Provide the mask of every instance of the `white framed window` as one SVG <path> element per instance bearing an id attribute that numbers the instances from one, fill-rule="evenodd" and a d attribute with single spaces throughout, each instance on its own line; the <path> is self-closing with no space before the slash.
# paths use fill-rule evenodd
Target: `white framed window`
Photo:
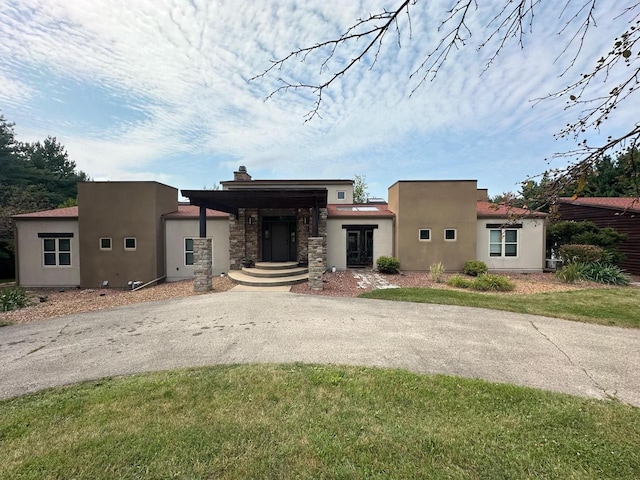
<path id="1" fill-rule="evenodd" d="M 184 266 L 192 266 L 194 263 L 194 245 L 193 238 L 184 238 Z"/>
<path id="2" fill-rule="evenodd" d="M 43 265 L 46 267 L 71 267 L 71 238 L 42 238 L 43 258 Z"/>
<path id="3" fill-rule="evenodd" d="M 419 229 L 419 235 L 418 237 L 419 241 L 431 241 L 431 229 Z"/>
<path id="4" fill-rule="evenodd" d="M 447 241 L 453 242 L 457 240 L 457 230 L 455 229 L 445 229 L 444 232 L 444 240 Z"/>
<path id="5" fill-rule="evenodd" d="M 344 191 L 337 191 L 337 199 L 340 200 L 344 200 L 346 197 L 346 192 Z"/>
<path id="6" fill-rule="evenodd" d="M 518 229 L 493 229 L 489 231 L 489 255 L 492 257 L 518 257 Z"/>
<path id="7" fill-rule="evenodd" d="M 103 237 L 99 239 L 99 246 L 100 250 L 105 251 L 111 251 L 112 249 L 112 238 L 108 237 Z"/>
<path id="8" fill-rule="evenodd" d="M 137 248 L 137 244 L 136 237 L 125 237 L 124 240 L 124 250 L 127 251 L 135 251 Z"/>

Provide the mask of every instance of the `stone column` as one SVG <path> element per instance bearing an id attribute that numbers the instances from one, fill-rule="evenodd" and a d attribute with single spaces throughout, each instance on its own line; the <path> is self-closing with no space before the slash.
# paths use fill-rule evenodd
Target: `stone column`
<path id="1" fill-rule="evenodd" d="M 323 290 L 323 281 L 322 277 L 325 270 L 325 265 L 323 261 L 325 238 L 323 237 L 309 237 L 308 256 L 309 280 L 310 290 Z"/>
<path id="2" fill-rule="evenodd" d="M 238 216 L 233 215 L 229 222 L 229 247 L 230 269 L 237 270 L 242 268 L 241 260 L 245 255 L 245 214 L 244 209 L 239 209 Z"/>
<path id="3" fill-rule="evenodd" d="M 194 258 L 194 292 L 206 292 L 212 290 L 212 242 L 211 238 L 193 238 Z"/>

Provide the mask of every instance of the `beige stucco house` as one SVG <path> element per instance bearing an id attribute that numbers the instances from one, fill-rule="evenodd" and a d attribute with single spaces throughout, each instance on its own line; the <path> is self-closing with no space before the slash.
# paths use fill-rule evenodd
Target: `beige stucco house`
<path id="1" fill-rule="evenodd" d="M 490 205 L 486 190 L 478 189 L 476 180 L 428 181 L 398 181 L 389 188 L 388 203 L 380 200 L 361 204 L 353 204 L 353 180 L 253 180 L 244 167 L 240 167 L 233 180 L 222 182 L 221 190 L 183 190 L 182 195 L 190 200 L 189 204 L 178 203 L 178 189 L 155 182 L 85 182 L 78 185 L 78 206 L 14 216 L 16 247 L 16 277 L 19 285 L 34 287 L 126 287 L 134 282 L 173 281 L 191 278 L 204 267 L 195 260 L 204 258 L 208 276 L 242 269 L 244 261 L 305 264 L 318 261 L 323 269 L 372 268 L 379 256 L 396 256 L 403 270 L 428 270 L 430 265 L 441 262 L 448 271 L 459 271 L 467 260 L 482 260 L 494 271 L 540 272 L 544 264 L 545 215 Z"/>

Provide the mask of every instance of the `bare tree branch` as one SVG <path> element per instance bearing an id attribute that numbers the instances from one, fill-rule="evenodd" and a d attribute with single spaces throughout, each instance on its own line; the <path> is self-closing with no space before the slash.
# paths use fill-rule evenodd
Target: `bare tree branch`
<path id="1" fill-rule="evenodd" d="M 628 6 L 619 6 L 621 14 L 632 18 L 628 29 L 615 39 L 611 50 L 597 61 L 593 69 L 565 87 L 535 101 L 568 99 L 566 108 L 582 108 L 576 120 L 560 130 L 556 137 L 573 137 L 577 142 L 588 129 L 599 130 L 614 111 L 624 102 L 628 104 L 640 87 L 640 1 L 631 1 Z M 330 63 L 341 49 L 349 50 L 356 42 L 365 40 L 364 45 L 356 50 L 356 55 L 344 62 L 327 79 L 316 82 L 297 82 L 278 78 L 280 84 L 267 98 L 291 90 L 310 90 L 316 97 L 313 107 L 305 117 L 305 122 L 319 116 L 324 91 L 368 55 L 372 55 L 369 70 L 378 62 L 386 33 L 393 31 L 397 37 L 397 47 L 401 47 L 402 30 L 408 27 L 410 40 L 413 36 L 411 18 L 419 1 L 425 4 L 428 0 L 398 0 L 397 7 L 358 19 L 338 37 L 295 50 L 279 60 L 272 61 L 271 66 L 251 80 L 264 77 L 274 70 L 281 70 L 296 57 L 302 63 L 313 53 L 328 51 L 320 63 L 320 75 L 328 71 Z M 479 0 L 455 0 L 438 27 L 440 37 L 435 46 L 427 50 L 420 65 L 407 76 L 417 82 L 411 91 L 410 96 L 428 80 L 433 81 L 453 53 L 465 47 L 472 36 L 470 17 L 478 10 Z M 524 49 L 524 35 L 533 32 L 535 15 L 544 0 L 503 0 L 503 4 L 487 24 L 484 39 L 479 43 L 478 50 L 492 48 L 484 70 L 492 66 L 501 52 L 513 41 Z M 555 156 L 574 160 L 564 169 L 545 172 L 554 179 L 549 183 L 557 194 L 571 181 L 580 182 L 592 166 L 608 151 L 626 146 L 636 148 L 640 143 L 640 124 L 634 124 L 627 133 L 608 138 L 602 145 L 592 147 L 583 142 L 575 149 Z M 597 0 L 565 0 L 559 13 L 560 17 L 568 15 L 559 33 L 575 30 L 555 61 L 575 49 L 562 76 L 567 75 L 583 51 L 588 32 L 596 25 L 595 11 Z M 407 27 L 398 20 L 403 12 L 407 17 Z M 640 171 L 640 159 L 636 166 Z"/>

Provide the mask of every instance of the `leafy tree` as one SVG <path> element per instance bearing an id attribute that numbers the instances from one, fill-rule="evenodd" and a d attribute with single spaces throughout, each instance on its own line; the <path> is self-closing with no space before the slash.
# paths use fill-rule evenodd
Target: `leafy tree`
<path id="1" fill-rule="evenodd" d="M 355 175 L 354 180 L 353 193 L 354 203 L 360 204 L 362 203 L 366 203 L 369 193 L 365 175 Z"/>
<path id="2" fill-rule="evenodd" d="M 538 100 L 563 100 L 578 112 L 576 119 L 557 132 L 557 137 L 573 138 L 577 145 L 575 149 L 555 155 L 569 160 L 567 167 L 545 171 L 545 196 L 554 197 L 574 185 L 580 193 L 590 172 L 607 152 L 627 147 L 635 151 L 640 141 L 640 123 L 632 122 L 623 133 L 608 137 L 602 144 L 592 145 L 582 138 L 587 130 L 601 131 L 612 112 L 625 103 L 631 104 L 640 84 L 640 0 L 623 0 L 610 5 L 629 21 L 627 30 L 611 41 L 611 48 L 598 59 L 594 58 L 591 71 L 576 73 L 574 67 L 596 23 L 596 0 L 564 0 L 558 9 L 541 10 L 541 0 L 504 0 L 486 4 L 477 0 L 454 0 L 442 5 L 440 12 L 440 38 L 433 43 L 417 37 L 412 30 L 412 15 L 438 15 L 437 7 L 427 0 L 396 0 L 393 6 L 357 19 L 341 34 L 295 50 L 284 57 L 273 61 L 270 67 L 253 79 L 277 72 L 281 85 L 268 98 L 280 92 L 310 90 L 317 98 L 307 117 L 308 121 L 319 114 L 325 91 L 354 69 L 374 67 L 383 49 L 400 48 L 403 41 L 419 42 L 424 50 L 422 60 L 407 76 L 414 84 L 413 91 L 436 78 L 447 61 L 454 61 L 456 52 L 472 45 L 471 36 L 479 38 L 477 49 L 491 49 L 486 68 L 498 63 L 500 54 L 512 41 L 524 48 L 523 36 L 534 31 L 534 22 L 545 22 L 545 12 L 559 13 L 565 20 L 563 31 L 573 30 L 569 45 L 559 45 L 559 56 L 575 51 L 563 76 L 568 79 L 565 87 Z M 317 62 L 319 66 L 317 80 L 303 81 L 286 78 L 286 67 L 296 60 Z M 640 170 L 638 155 L 629 157 L 634 171 Z M 484 22 L 478 12 L 480 2 L 484 13 L 489 12 L 489 22 Z M 291 69 L 291 77 L 299 74 L 298 69 Z M 389 36 L 395 37 L 395 42 L 387 41 Z M 635 195 L 640 195 L 637 181 Z M 558 58 L 551 53 L 550 62 Z"/>
<path id="3" fill-rule="evenodd" d="M 10 123 L 0 113 L 0 278 L 13 276 L 14 271 L 13 266 L 13 229 L 11 216 L 20 213 L 25 213 L 52 208 L 62 205 L 71 205 L 77 197 L 77 182 L 91 180 L 84 172 L 76 170 L 76 164 L 68 158 L 67 152 L 55 137 L 48 137 L 43 142 L 21 143 L 15 139 L 14 124 Z"/>

